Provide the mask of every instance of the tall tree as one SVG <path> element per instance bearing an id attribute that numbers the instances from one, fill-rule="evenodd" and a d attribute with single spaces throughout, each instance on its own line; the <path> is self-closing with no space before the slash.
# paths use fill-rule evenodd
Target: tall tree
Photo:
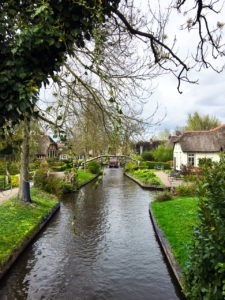
<path id="1" fill-rule="evenodd" d="M 220 125 L 221 123 L 216 117 L 212 116 L 211 117 L 207 114 L 208 115 L 202 115 L 202 116 L 197 112 L 196 112 L 192 114 L 188 114 L 186 129 L 187 130 L 209 130 L 216 127 Z"/>

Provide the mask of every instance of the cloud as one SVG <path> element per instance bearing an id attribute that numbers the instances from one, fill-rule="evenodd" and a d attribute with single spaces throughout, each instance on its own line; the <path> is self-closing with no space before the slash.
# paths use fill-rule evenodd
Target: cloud
<path id="1" fill-rule="evenodd" d="M 199 77 L 199 84 L 185 84 L 183 87 L 183 93 L 179 94 L 176 88 L 177 83 L 176 79 L 169 75 L 165 75 L 157 79 L 157 87 L 153 95 L 149 105 L 146 106 L 145 110 L 145 114 L 150 113 L 152 109 L 151 101 L 157 101 L 159 106 L 157 114 L 158 116 L 163 115 L 166 110 L 166 116 L 159 126 L 154 127 L 154 132 L 157 132 L 166 129 L 173 131 L 178 127 L 185 126 L 188 114 L 196 112 L 203 115 L 208 114 L 217 118 L 223 123 L 225 123 L 225 116 L 224 112 L 225 108 L 225 73 L 221 73 L 219 74 L 211 70 L 207 70 L 197 74 Z"/>

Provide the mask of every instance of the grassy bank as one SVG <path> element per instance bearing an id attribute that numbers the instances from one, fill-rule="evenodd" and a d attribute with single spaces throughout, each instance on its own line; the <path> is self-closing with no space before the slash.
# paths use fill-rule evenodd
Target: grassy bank
<path id="1" fill-rule="evenodd" d="M 20 202 L 16 200 L 16 197 L 11 198 L 11 199 L 0 204 L 0 269 L 3 265 L 25 241 L 29 239 L 32 234 L 37 228 L 51 212 L 54 207 L 59 203 L 56 197 L 52 195 L 42 191 L 36 188 L 32 188 L 31 191 L 32 203 L 31 205 Z"/>
<path id="2" fill-rule="evenodd" d="M 160 228 L 163 230 L 164 234 L 169 242 L 175 257 L 183 270 L 184 270 L 188 259 L 189 248 L 191 241 L 193 233 L 193 228 L 196 224 L 197 220 L 197 215 L 198 203 L 197 198 L 189 197 L 177 197 L 170 201 L 158 202 L 152 202 L 151 206 L 155 217 Z"/>
<path id="3" fill-rule="evenodd" d="M 145 169 L 137 169 L 139 170 L 130 171 L 132 170 L 127 171 L 127 174 L 143 183 L 144 184 L 156 186 L 163 186 L 163 184 L 161 180 L 156 176 L 153 170 Z"/>
<path id="4" fill-rule="evenodd" d="M 77 176 L 77 180 L 78 188 L 84 184 L 85 183 L 92 179 L 97 175 L 95 174 L 93 174 L 82 169 L 78 170 Z"/>

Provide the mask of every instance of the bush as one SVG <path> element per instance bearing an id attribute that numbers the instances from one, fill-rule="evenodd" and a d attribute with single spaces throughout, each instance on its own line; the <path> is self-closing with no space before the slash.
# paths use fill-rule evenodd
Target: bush
<path id="1" fill-rule="evenodd" d="M 92 161 L 86 164 L 88 165 L 86 167 L 89 172 L 93 174 L 99 174 L 101 167 L 100 163 L 95 161 Z"/>
<path id="2" fill-rule="evenodd" d="M 18 187 L 19 185 L 19 176 L 11 176 L 11 183 L 12 187 Z"/>
<path id="3" fill-rule="evenodd" d="M 58 172 L 64 171 L 68 169 L 66 164 L 62 164 L 64 165 L 55 165 L 51 166 L 51 170 Z"/>
<path id="4" fill-rule="evenodd" d="M 197 193 L 197 187 L 195 183 L 191 184 L 180 184 L 179 186 L 175 187 L 175 191 L 176 195 L 181 196 L 195 196 Z"/>
<path id="5" fill-rule="evenodd" d="M 14 175 L 19 174 L 19 167 L 18 163 L 12 162 L 14 163 L 8 163 L 1 161 L 0 164 L 0 175 L 6 175 L 6 168 L 7 166 L 10 175 Z"/>
<path id="6" fill-rule="evenodd" d="M 140 167 L 133 161 L 131 161 L 125 165 L 125 172 L 133 172 L 133 171 L 138 169 Z"/>
<path id="7" fill-rule="evenodd" d="M 48 177 L 47 174 L 47 169 L 40 169 L 36 171 L 33 181 L 34 179 L 34 185 L 45 191 L 49 193 L 54 194 L 58 196 L 61 196 L 63 192 L 62 191 L 61 180 L 58 178 L 52 177 Z"/>
<path id="8" fill-rule="evenodd" d="M 225 225 L 225 173 L 225 160 L 221 159 L 220 163 L 213 163 L 213 167 L 204 170 L 202 182 L 199 186 L 199 210 L 198 223 L 195 229 L 192 247 L 190 253 L 190 260 L 186 271 L 184 275 L 184 287 L 188 299 L 215 299 L 217 300 L 224 299 L 225 295 Z"/>
<path id="9" fill-rule="evenodd" d="M 161 202 L 171 200 L 173 199 L 173 194 L 169 191 L 165 191 L 161 193 L 160 193 L 155 196 L 154 201 Z"/>
<path id="10" fill-rule="evenodd" d="M 171 147 L 165 147 L 165 145 L 161 144 L 163 145 L 159 145 L 156 149 L 155 148 L 152 152 L 153 157 L 155 161 L 160 161 L 165 162 L 169 161 L 173 159 L 173 148 Z"/>
<path id="11" fill-rule="evenodd" d="M 154 160 L 154 159 L 153 155 L 151 151 L 146 151 L 144 152 L 143 152 L 141 156 L 143 161 L 150 161 Z"/>
<path id="12" fill-rule="evenodd" d="M 170 169 L 170 164 L 168 163 L 162 162 L 148 161 L 144 161 L 143 163 L 142 161 L 140 167 L 144 169 L 154 169 L 158 168 L 159 169 L 163 169 L 167 170 Z"/>
<path id="13" fill-rule="evenodd" d="M 161 185 L 161 182 L 159 178 L 151 171 L 147 169 L 139 169 L 135 171 L 134 171 L 132 175 L 132 176 L 141 181 L 144 183 L 151 185 Z"/>

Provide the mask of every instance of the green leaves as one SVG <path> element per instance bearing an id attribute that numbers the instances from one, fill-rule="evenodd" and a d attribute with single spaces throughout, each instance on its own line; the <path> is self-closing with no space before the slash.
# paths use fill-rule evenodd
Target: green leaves
<path id="1" fill-rule="evenodd" d="M 204 172 L 204 176 L 201 181 L 199 191 L 200 204 L 199 213 L 199 222 L 196 228 L 194 237 L 189 266 L 184 277 L 185 288 L 189 299 L 224 299 L 224 283 L 225 261 L 225 178 L 225 161 L 222 156 L 220 163 L 215 163 Z"/>

